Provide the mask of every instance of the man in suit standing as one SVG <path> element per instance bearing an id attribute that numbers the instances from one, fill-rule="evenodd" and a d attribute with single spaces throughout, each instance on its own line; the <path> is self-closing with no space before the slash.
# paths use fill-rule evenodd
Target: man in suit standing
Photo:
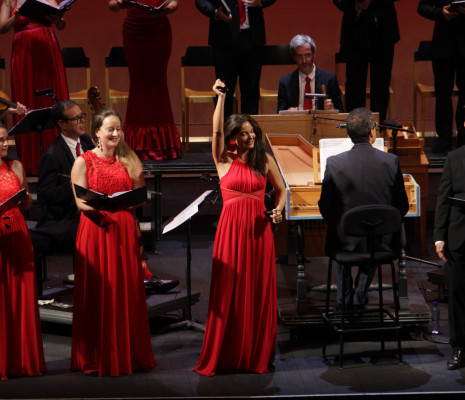
<path id="1" fill-rule="evenodd" d="M 347 132 L 354 144 L 353 149 L 328 158 L 326 166 L 320 199 L 318 203 L 320 211 L 327 225 L 326 252 L 329 257 L 340 251 L 362 250 L 365 245 L 365 239 L 350 237 L 343 234 L 341 227 L 341 218 L 345 212 L 355 207 L 374 204 L 392 205 L 398 209 L 402 216 L 406 214 L 409 207 L 402 174 L 397 156 L 375 149 L 372 145 L 376 138 L 375 123 L 372 119 L 370 111 L 365 108 L 358 108 L 349 113 L 347 121 Z M 367 291 L 372 280 L 375 270 L 359 267 L 354 289 L 350 270 L 345 283 L 345 304 L 362 310 L 367 301 Z M 342 270 L 339 264 L 333 262 L 337 288 L 337 302 L 342 305 Z M 383 246 L 390 246 L 383 242 Z"/>
<path id="2" fill-rule="evenodd" d="M 435 219 L 434 234 L 436 251 L 440 259 L 446 262 L 446 284 L 448 291 L 448 315 L 450 339 L 450 344 L 453 350 L 452 356 L 447 362 L 447 368 L 451 370 L 465 366 L 465 210 L 463 205 L 458 202 L 450 201 L 450 197 L 459 198 L 465 201 L 465 180 L 463 176 L 463 171 L 465 167 L 465 146 L 448 153 L 438 191 Z M 461 113 L 465 113 L 464 108 Z"/>
<path id="3" fill-rule="evenodd" d="M 335 74 L 315 67 L 314 61 L 316 46 L 314 40 L 310 37 L 306 35 L 297 35 L 290 40 L 290 53 L 299 68 L 295 71 L 282 77 L 279 82 L 277 111 L 286 110 L 299 110 L 320 109 L 331 110 L 336 109 L 342 112 L 343 110 L 339 85 Z M 318 99 L 318 105 L 313 104 L 313 99 L 304 99 L 304 93 L 325 93 L 329 97 Z"/>
<path id="4" fill-rule="evenodd" d="M 218 0 L 195 0 L 196 7 L 203 14 L 210 18 L 209 35 L 208 43 L 213 49 L 216 76 L 224 82 L 229 90 L 226 97 L 225 110 L 225 118 L 233 113 L 233 98 L 238 77 L 241 91 L 241 112 L 254 115 L 258 114 L 259 108 L 261 66 L 260 51 L 266 42 L 264 18 L 262 9 L 273 5 L 276 0 L 223 0 L 230 10 L 230 14 Z"/>
<path id="5" fill-rule="evenodd" d="M 366 103 L 366 87 L 368 71 L 368 65 L 370 65 L 370 109 L 374 112 L 379 112 L 381 124 L 385 121 L 389 103 L 391 74 L 394 55 L 394 44 L 399 41 L 400 37 L 394 0 L 333 0 L 334 4 L 343 12 L 340 41 L 340 52 L 346 61 L 346 107 L 348 112 L 358 107 L 364 107 Z"/>
<path id="6" fill-rule="evenodd" d="M 435 21 L 432 43 L 433 69 L 436 105 L 435 110 L 435 121 L 438 138 L 433 148 L 433 152 L 440 153 L 448 151 L 451 147 L 451 141 L 453 125 L 453 110 L 452 95 L 455 79 L 459 92 L 456 113 L 457 139 L 457 148 L 465 143 L 464 115 L 461 111 L 465 104 L 465 6 L 461 6 L 452 12 L 449 0 L 420 0 L 418 7 L 418 13 L 424 17 Z"/>

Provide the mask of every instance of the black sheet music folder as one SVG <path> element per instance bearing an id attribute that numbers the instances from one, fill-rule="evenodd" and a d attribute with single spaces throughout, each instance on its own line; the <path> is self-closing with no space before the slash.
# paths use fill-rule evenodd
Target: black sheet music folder
<path id="1" fill-rule="evenodd" d="M 74 184 L 76 195 L 79 199 L 85 200 L 88 204 L 97 208 L 108 209 L 128 208 L 129 207 L 146 202 L 147 198 L 147 187 L 145 186 L 132 190 L 123 192 L 119 192 L 112 195 L 97 192 L 79 185 Z"/>
<path id="2" fill-rule="evenodd" d="M 0 205 L 0 215 L 2 214 L 9 209 L 15 207 L 19 202 L 25 198 L 27 194 L 26 189 L 23 188 L 23 189 L 18 192 L 14 195 L 2 203 Z"/>

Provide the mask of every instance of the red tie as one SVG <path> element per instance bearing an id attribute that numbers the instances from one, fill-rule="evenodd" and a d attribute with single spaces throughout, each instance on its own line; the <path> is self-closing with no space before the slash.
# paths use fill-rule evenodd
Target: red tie
<path id="1" fill-rule="evenodd" d="M 304 110 L 311 110 L 312 108 L 312 100 L 313 99 L 304 97 Z M 304 94 L 305 97 L 305 93 L 311 93 L 310 79 L 308 76 L 305 78 L 306 82 Z"/>
<path id="2" fill-rule="evenodd" d="M 246 18 L 246 13 L 245 6 L 242 0 L 238 0 L 239 8 L 240 24 L 242 24 L 245 22 Z"/>
<path id="3" fill-rule="evenodd" d="M 81 155 L 80 144 L 78 140 L 76 147 L 76 157 L 79 157 Z"/>

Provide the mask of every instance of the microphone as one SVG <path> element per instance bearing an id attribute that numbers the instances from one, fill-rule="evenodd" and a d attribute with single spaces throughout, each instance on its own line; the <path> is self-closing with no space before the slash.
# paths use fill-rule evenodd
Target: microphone
<path id="1" fill-rule="evenodd" d="M 336 128 L 341 129 L 345 129 L 347 128 L 347 124 L 345 123 L 341 124 L 337 124 L 336 127 Z"/>
<path id="2" fill-rule="evenodd" d="M 37 96 L 49 96 L 55 93 L 53 88 L 45 88 L 47 89 L 42 89 L 36 90 L 34 91 Z"/>
<path id="3" fill-rule="evenodd" d="M 229 92 L 229 88 L 225 87 L 217 87 L 218 91 L 220 91 L 222 93 L 227 93 Z"/>

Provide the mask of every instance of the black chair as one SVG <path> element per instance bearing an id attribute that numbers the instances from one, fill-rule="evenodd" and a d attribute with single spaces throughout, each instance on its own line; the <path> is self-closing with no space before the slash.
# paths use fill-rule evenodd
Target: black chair
<path id="1" fill-rule="evenodd" d="M 121 103 L 127 103 L 128 99 L 129 93 L 128 91 L 123 91 L 111 88 L 110 85 L 110 68 L 127 68 L 127 64 L 125 56 L 123 47 L 111 47 L 109 55 L 105 59 L 105 77 L 106 99 L 106 103 L 107 107 L 112 108 L 114 104 Z"/>
<path id="2" fill-rule="evenodd" d="M 400 212 L 393 206 L 376 204 L 357 207 L 345 212 L 341 222 L 343 231 L 346 235 L 366 238 L 366 248 L 361 251 L 342 251 L 337 253 L 329 260 L 324 319 L 339 335 L 340 344 L 339 355 L 340 367 L 343 368 L 344 344 L 344 337 L 345 333 L 379 332 L 381 336 L 381 350 L 384 351 L 384 344 L 383 331 L 396 331 L 397 339 L 399 362 L 402 362 L 399 313 L 400 308 L 394 262 L 399 257 L 402 244 L 401 240 L 403 227 Z M 350 271 L 348 267 L 361 265 L 378 269 L 378 285 L 379 307 L 365 311 L 362 315 L 346 310 L 344 279 Z M 342 266 L 343 278 L 342 295 L 342 306 L 340 311 L 329 312 L 332 264 L 333 259 Z M 383 297 L 382 272 L 382 264 L 390 264 L 391 268 L 393 297 L 394 301 L 394 313 L 384 308 Z M 391 250 L 380 250 L 380 244 L 383 239 L 390 241 Z M 326 359 L 326 334 L 323 339 L 322 354 Z M 379 318 L 368 318 L 371 313 L 377 314 Z"/>

